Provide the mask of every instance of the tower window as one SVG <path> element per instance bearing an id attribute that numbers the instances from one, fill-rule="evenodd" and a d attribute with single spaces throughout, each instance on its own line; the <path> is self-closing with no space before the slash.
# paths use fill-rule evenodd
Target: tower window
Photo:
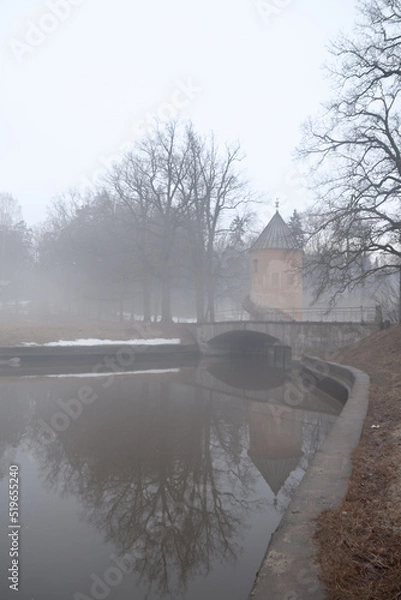
<path id="1" fill-rule="evenodd" d="M 253 272 L 256 273 L 258 272 L 258 261 L 259 260 L 255 259 L 253 261 Z"/>

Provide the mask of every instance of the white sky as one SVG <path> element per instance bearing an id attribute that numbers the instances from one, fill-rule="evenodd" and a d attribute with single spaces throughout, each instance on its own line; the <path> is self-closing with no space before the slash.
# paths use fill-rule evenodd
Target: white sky
<path id="1" fill-rule="evenodd" d="M 255 188 L 281 200 L 281 212 L 286 217 L 296 208 L 302 209 L 308 201 L 304 193 L 297 193 L 298 181 L 291 169 L 291 155 L 300 137 L 300 125 L 307 116 L 314 113 L 329 91 L 321 67 L 327 56 L 326 45 L 342 30 L 350 30 L 355 18 L 353 0 L 206 0 L 195 2 L 188 0 L 154 0 L 148 3 L 129 0 L 16 0 L 1 6 L 0 35 L 1 90 L 0 95 L 0 191 L 12 193 L 21 203 L 25 219 L 30 225 L 45 218 L 47 205 L 51 198 L 73 186 L 80 187 L 94 180 L 124 145 L 133 142 L 147 115 L 167 114 L 169 110 L 186 119 L 192 119 L 201 132 L 215 131 L 221 141 L 239 140 L 247 156 L 246 168 Z M 190 97 L 185 97 L 179 88 L 191 81 L 196 88 Z M 64 9 L 63 23 L 59 18 L 48 19 L 51 5 L 55 11 Z M 32 24 L 47 29 L 49 33 L 33 35 Z M 273 212 L 271 204 L 260 213 L 264 220 Z M 276 14 L 262 18 L 262 7 Z"/>

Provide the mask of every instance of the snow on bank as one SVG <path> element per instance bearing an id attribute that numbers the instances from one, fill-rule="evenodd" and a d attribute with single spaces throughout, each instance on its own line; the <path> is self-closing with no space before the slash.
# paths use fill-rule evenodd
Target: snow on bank
<path id="1" fill-rule="evenodd" d="M 92 372 L 86 373 L 77 373 L 57 374 L 35 375 L 22 376 L 21 379 L 36 379 L 44 377 L 45 378 L 80 378 L 101 377 L 105 377 L 125 375 L 133 375 L 154 374 L 177 373 L 181 372 L 179 368 L 173 368 L 169 369 L 154 369 L 131 371 L 123 371 L 115 372 L 113 371 L 97 373 Z"/>
<path id="2" fill-rule="evenodd" d="M 32 342 L 26 342 L 22 344 L 23 346 L 36 347 L 40 347 L 85 346 L 116 345 L 151 345 L 149 346 L 158 345 L 180 345 L 182 341 L 178 338 L 162 338 L 140 339 L 137 338 L 129 340 L 113 340 L 90 338 L 84 338 L 86 339 L 68 340 L 60 340 L 56 342 L 50 342 L 41 344 Z"/>

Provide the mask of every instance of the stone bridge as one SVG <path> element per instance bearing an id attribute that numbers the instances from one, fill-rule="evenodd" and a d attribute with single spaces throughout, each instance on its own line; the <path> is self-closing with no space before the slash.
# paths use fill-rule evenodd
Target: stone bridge
<path id="1" fill-rule="evenodd" d="M 210 323 L 190 324 L 188 326 L 198 343 L 203 354 L 220 354 L 224 353 L 239 354 L 250 354 L 262 351 L 267 347 L 288 346 L 292 348 L 293 358 L 299 358 L 304 353 L 310 354 L 336 350 L 340 348 L 356 342 L 380 329 L 379 323 L 337 322 L 308 322 L 292 321 L 286 322 L 270 321 L 227 321 Z"/>

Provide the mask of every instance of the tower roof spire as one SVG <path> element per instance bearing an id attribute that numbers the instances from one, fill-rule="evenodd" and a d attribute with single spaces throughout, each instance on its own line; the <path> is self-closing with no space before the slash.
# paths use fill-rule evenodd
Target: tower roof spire
<path id="1" fill-rule="evenodd" d="M 250 251 L 269 249 L 279 249 L 296 250 L 296 244 L 291 231 L 279 213 L 279 202 L 277 199 L 276 204 L 276 212 L 261 234 L 251 247 Z"/>

